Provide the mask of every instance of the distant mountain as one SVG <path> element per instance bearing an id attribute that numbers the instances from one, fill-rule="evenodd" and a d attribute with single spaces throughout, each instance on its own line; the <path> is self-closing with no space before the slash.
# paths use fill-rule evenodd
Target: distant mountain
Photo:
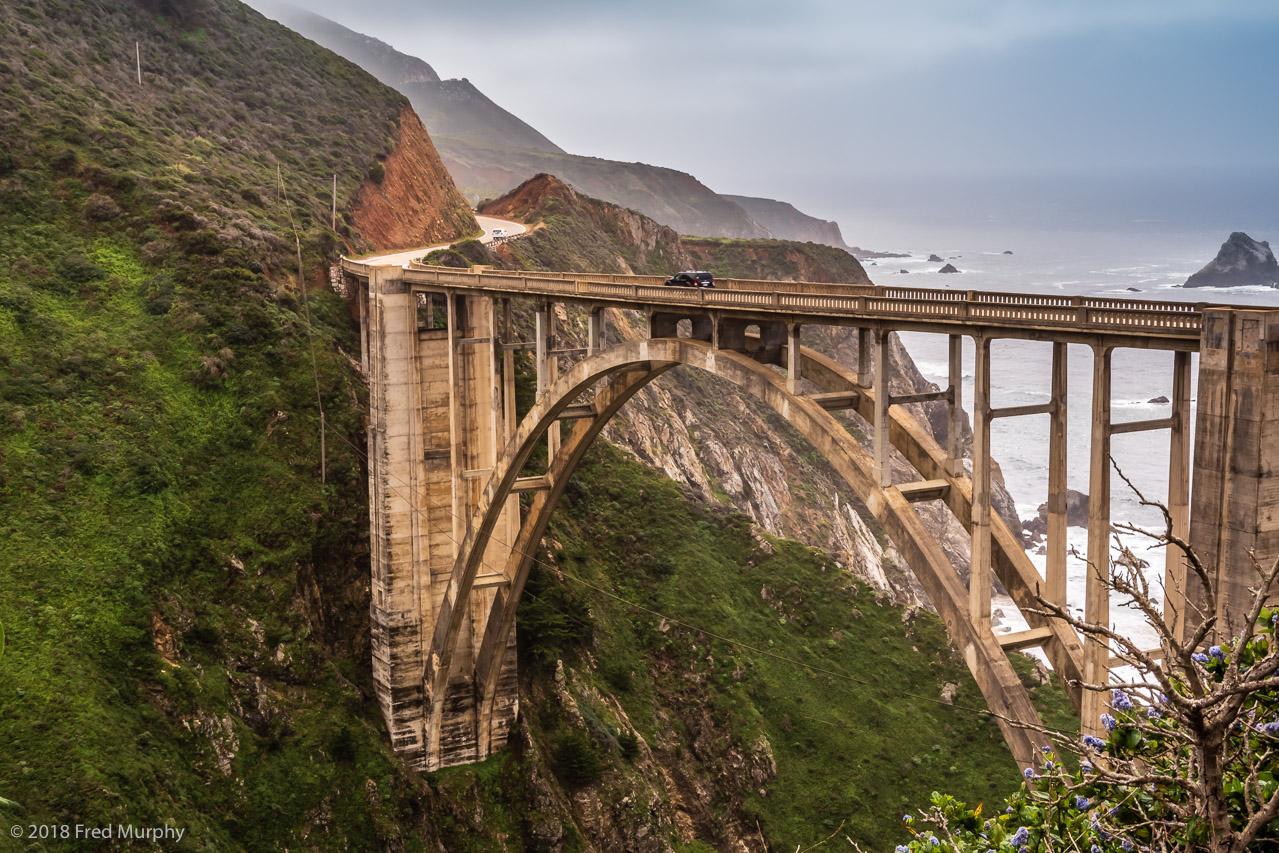
<path id="1" fill-rule="evenodd" d="M 453 136 L 499 140 L 511 147 L 562 153 L 561 149 L 532 127 L 485 96 L 467 80 L 442 80 L 426 62 L 398 51 L 382 41 L 354 31 L 321 16 L 288 4 L 276 4 L 268 0 L 254 0 L 265 13 L 297 32 L 360 66 L 384 83 L 407 96 L 432 137 Z"/>
<path id="2" fill-rule="evenodd" d="M 401 86 L 408 84 L 440 82 L 440 77 L 425 61 L 398 51 L 382 41 L 350 30 L 328 19 L 292 5 L 265 0 L 254 0 L 253 5 L 265 15 L 360 66 L 383 83 L 408 95 Z"/>
<path id="3" fill-rule="evenodd" d="M 838 223 L 819 219 L 801 212 L 789 203 L 770 199 L 731 195 L 723 196 L 738 204 L 756 221 L 769 230 L 774 238 L 785 240 L 819 243 L 846 250 L 850 248 L 843 240 Z"/>
<path id="4" fill-rule="evenodd" d="M 642 163 L 626 163 L 566 153 L 541 133 L 485 96 L 467 80 L 440 80 L 430 66 L 379 41 L 296 7 L 271 4 L 271 0 L 254 0 L 280 22 L 363 67 L 407 96 L 426 126 L 435 145 L 459 189 L 466 197 L 496 198 L 541 172 L 558 175 L 587 195 L 642 212 L 681 233 L 713 237 L 776 238 L 818 242 L 847 250 L 837 224 L 807 216 L 784 202 L 718 194 L 687 173 Z"/>
<path id="5" fill-rule="evenodd" d="M 747 214 L 739 205 L 716 193 L 689 174 L 667 168 L 638 163 L 627 163 L 577 155 L 509 148 L 474 139 L 438 136 L 433 138 L 445 164 L 463 194 L 492 197 L 503 194 L 539 173 L 555 174 L 586 195 L 636 210 L 683 234 L 722 237 L 769 238 L 771 233 Z"/>
<path id="6" fill-rule="evenodd" d="M 1267 241 L 1255 241 L 1244 232 L 1234 232 L 1222 246 L 1214 260 L 1188 278 L 1184 286 L 1190 288 L 1201 287 L 1265 286 L 1279 287 L 1279 264 Z"/>

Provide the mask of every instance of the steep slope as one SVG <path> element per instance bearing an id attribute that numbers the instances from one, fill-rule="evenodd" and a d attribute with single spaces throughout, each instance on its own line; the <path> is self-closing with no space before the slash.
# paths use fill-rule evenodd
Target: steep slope
<path id="1" fill-rule="evenodd" d="M 538 173 L 555 174 L 586 195 L 633 209 L 681 233 L 721 237 L 769 237 L 769 232 L 748 216 L 741 207 L 712 191 L 691 175 L 671 169 L 640 163 L 624 163 L 592 157 L 510 148 L 501 142 L 440 135 L 434 138 L 444 162 L 463 192 L 484 198 L 505 193 Z"/>
<path id="2" fill-rule="evenodd" d="M 29 47 L 0 59 L 0 608 L 4 691 L 0 691 L 0 809 L 7 822 L 181 827 L 191 849 L 395 847 L 399 819 L 429 795 L 387 752 L 367 677 L 367 511 L 363 453 L 363 382 L 349 357 L 359 346 L 346 305 L 326 290 L 307 291 L 293 274 L 318 277 L 336 250 L 376 244 L 351 226 L 352 208 L 380 157 L 396 157 L 406 101 L 362 71 L 232 0 L 99 3 L 84 0 L 21 0 L 0 5 L 0 39 Z M 445 238 L 475 225 L 457 210 L 439 209 L 421 231 Z M 403 176 L 407 181 L 452 186 L 439 168 Z M 332 174 L 338 174 L 339 228 L 330 231 Z M 2 849 L 31 849 L 5 831 Z M 134 41 L 141 45 L 142 83 L 136 79 Z"/>
<path id="3" fill-rule="evenodd" d="M 693 266 L 707 269 L 721 277 L 787 281 L 803 281 L 871 285 L 871 280 L 858 260 L 845 250 L 818 243 L 783 240 L 755 240 L 695 238 L 685 237 L 681 243 L 693 258 Z"/>
<path id="4" fill-rule="evenodd" d="M 506 195 L 481 206 L 480 213 L 538 224 L 529 237 L 502 246 L 499 251 L 505 265 L 515 268 L 561 270 L 586 270 L 632 274 L 685 268 L 693 262 L 676 232 L 632 210 L 586 197 L 554 176 L 541 174 L 534 177 Z"/>
<path id="5" fill-rule="evenodd" d="M 819 219 L 803 213 L 789 203 L 769 199 L 732 195 L 724 196 L 740 205 L 754 219 L 770 231 L 774 238 L 801 242 L 812 242 L 847 250 L 851 249 L 843 240 L 838 223 Z"/>
<path id="6" fill-rule="evenodd" d="M 474 236 L 481 231 L 465 201 L 460 197 L 417 115 L 406 105 L 401 108 L 399 115 L 399 131 L 394 150 L 375 167 L 371 178 L 362 185 L 355 201 L 352 223 L 359 233 L 376 249 L 410 248 L 457 236 Z"/>
<path id="7" fill-rule="evenodd" d="M 441 79 L 431 66 L 421 59 L 401 52 L 382 41 L 353 31 L 333 21 L 294 5 L 273 0 L 255 0 L 250 4 L 268 17 L 301 34 L 363 68 L 383 83 L 403 93 L 402 85 L 421 83 L 438 83 Z"/>
<path id="8" fill-rule="evenodd" d="M 441 80 L 434 70 L 424 61 L 396 50 L 384 42 L 351 30 L 321 16 L 288 4 L 276 4 L 266 0 L 255 0 L 254 4 L 271 17 L 310 39 L 361 66 L 383 82 L 406 96 L 432 136 L 458 136 L 500 140 L 512 147 L 552 152 L 563 151 L 539 132 L 486 97 L 467 80 Z"/>

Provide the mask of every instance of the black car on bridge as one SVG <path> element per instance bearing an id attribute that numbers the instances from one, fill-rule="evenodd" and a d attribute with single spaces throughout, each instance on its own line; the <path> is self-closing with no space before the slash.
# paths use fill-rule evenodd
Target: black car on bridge
<path id="1" fill-rule="evenodd" d="M 699 287 L 710 288 L 714 286 L 712 273 L 705 271 L 683 271 L 674 275 L 665 282 L 665 286 L 692 287 Z"/>

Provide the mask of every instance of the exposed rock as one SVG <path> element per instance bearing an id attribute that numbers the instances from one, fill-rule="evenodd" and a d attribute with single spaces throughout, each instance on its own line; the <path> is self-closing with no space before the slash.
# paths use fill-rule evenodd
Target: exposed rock
<path id="1" fill-rule="evenodd" d="M 1089 495 L 1074 490 L 1068 489 L 1066 495 L 1067 502 L 1066 513 L 1067 526 L 1074 527 L 1087 528 L 1089 512 Z M 1030 543 L 1038 542 L 1047 533 L 1047 517 L 1048 507 L 1046 502 L 1038 506 L 1038 518 L 1023 523 L 1024 533 Z"/>
<path id="2" fill-rule="evenodd" d="M 359 191 L 352 217 L 356 228 L 376 249 L 393 249 L 420 246 L 479 231 L 468 206 L 454 186 L 420 120 L 410 107 L 405 106 L 400 115 L 400 125 L 395 147 L 383 164 L 383 176 L 380 182 L 368 178 Z"/>
<path id="3" fill-rule="evenodd" d="M 954 697 L 958 691 L 959 687 L 956 683 L 947 682 L 943 686 L 940 696 L 940 701 L 948 705 L 953 705 L 954 701 Z"/>
<path id="4" fill-rule="evenodd" d="M 943 262 L 943 258 L 933 252 L 928 258 L 928 262 L 934 262 L 938 263 Z"/>
<path id="5" fill-rule="evenodd" d="M 854 246 L 848 251 L 860 260 L 875 259 L 900 258 L 910 257 L 910 253 L 878 252 L 880 251 L 868 250 Z"/>
<path id="6" fill-rule="evenodd" d="M 1161 395 L 1146 401 L 1150 404 L 1166 404 L 1171 401 L 1165 396 Z"/>
<path id="7" fill-rule="evenodd" d="M 942 268 L 937 271 L 940 273 L 956 273 L 961 272 L 952 264 L 946 263 Z"/>
<path id="8" fill-rule="evenodd" d="M 740 205 L 752 218 L 770 231 L 776 239 L 804 242 L 809 241 L 842 249 L 850 250 L 842 237 L 838 223 L 819 219 L 801 212 L 789 203 L 770 199 L 732 195 L 723 196 Z"/>
<path id="9" fill-rule="evenodd" d="M 1215 259 L 1186 280 L 1184 287 L 1214 287 L 1259 286 L 1279 287 L 1279 263 L 1267 242 L 1254 240 L 1243 232 L 1234 232 L 1221 247 Z"/>

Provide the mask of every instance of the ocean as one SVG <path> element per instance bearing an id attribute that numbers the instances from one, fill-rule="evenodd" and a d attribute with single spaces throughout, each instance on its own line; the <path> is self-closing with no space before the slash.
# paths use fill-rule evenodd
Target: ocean
<path id="1" fill-rule="evenodd" d="M 910 257 L 865 261 L 866 269 L 876 284 L 1279 306 L 1279 290 L 1269 288 L 1181 289 L 1186 278 L 1213 258 L 1231 230 L 1246 230 L 1257 240 L 1279 239 L 1279 204 L 1258 204 L 1252 196 L 1239 206 L 1250 213 L 1229 225 L 1228 204 L 1219 198 L 1201 208 L 1198 218 L 1193 205 L 1147 210 L 1129 200 L 1125 218 L 1111 206 L 1099 207 L 1091 225 L 1081 205 L 1024 202 L 1019 209 L 985 199 L 986 208 L 934 210 L 913 219 L 900 208 L 876 215 L 861 209 L 844 222 L 874 221 L 873 229 L 845 228 L 847 242 L 880 251 L 908 252 Z M 1023 519 L 1033 519 L 1047 496 L 1048 415 L 994 421 L 991 449 Z M 1113 355 L 1112 420 L 1118 422 L 1167 416 L 1170 406 L 1150 401 L 1171 394 L 1173 354 L 1122 348 Z M 1005 340 L 992 343 L 992 406 L 1000 407 L 1046 402 L 1050 385 L 1051 343 Z M 1069 346 L 1068 487 L 1088 493 L 1092 353 L 1088 347 Z M 1167 494 L 1168 430 L 1115 436 L 1111 451 L 1119 467 L 1149 497 L 1164 500 Z M 948 383 L 946 337 L 908 332 L 901 337 L 924 376 L 944 387 Z M 1112 520 L 1157 529 L 1163 525 L 1159 511 L 1141 506 L 1129 487 L 1112 475 Z M 1153 648 L 1158 642 L 1142 618 L 1115 596 L 1110 606 L 1115 628 Z M 1161 591 L 1164 565 L 1163 549 L 1130 535 L 1124 541 L 1148 564 L 1147 575 Z M 1067 604 L 1082 612 L 1086 569 L 1081 559 L 1070 559 Z M 1009 599 L 995 601 L 997 631 L 1021 630 L 1026 626 Z M 973 345 L 966 341 L 964 403 L 972 404 Z M 1071 527 L 1068 543 L 1081 554 L 1086 551 L 1086 530 Z M 962 271 L 953 275 L 938 275 L 942 263 L 925 260 L 934 253 Z M 1047 559 L 1032 547 L 1028 552 L 1042 573 Z"/>

